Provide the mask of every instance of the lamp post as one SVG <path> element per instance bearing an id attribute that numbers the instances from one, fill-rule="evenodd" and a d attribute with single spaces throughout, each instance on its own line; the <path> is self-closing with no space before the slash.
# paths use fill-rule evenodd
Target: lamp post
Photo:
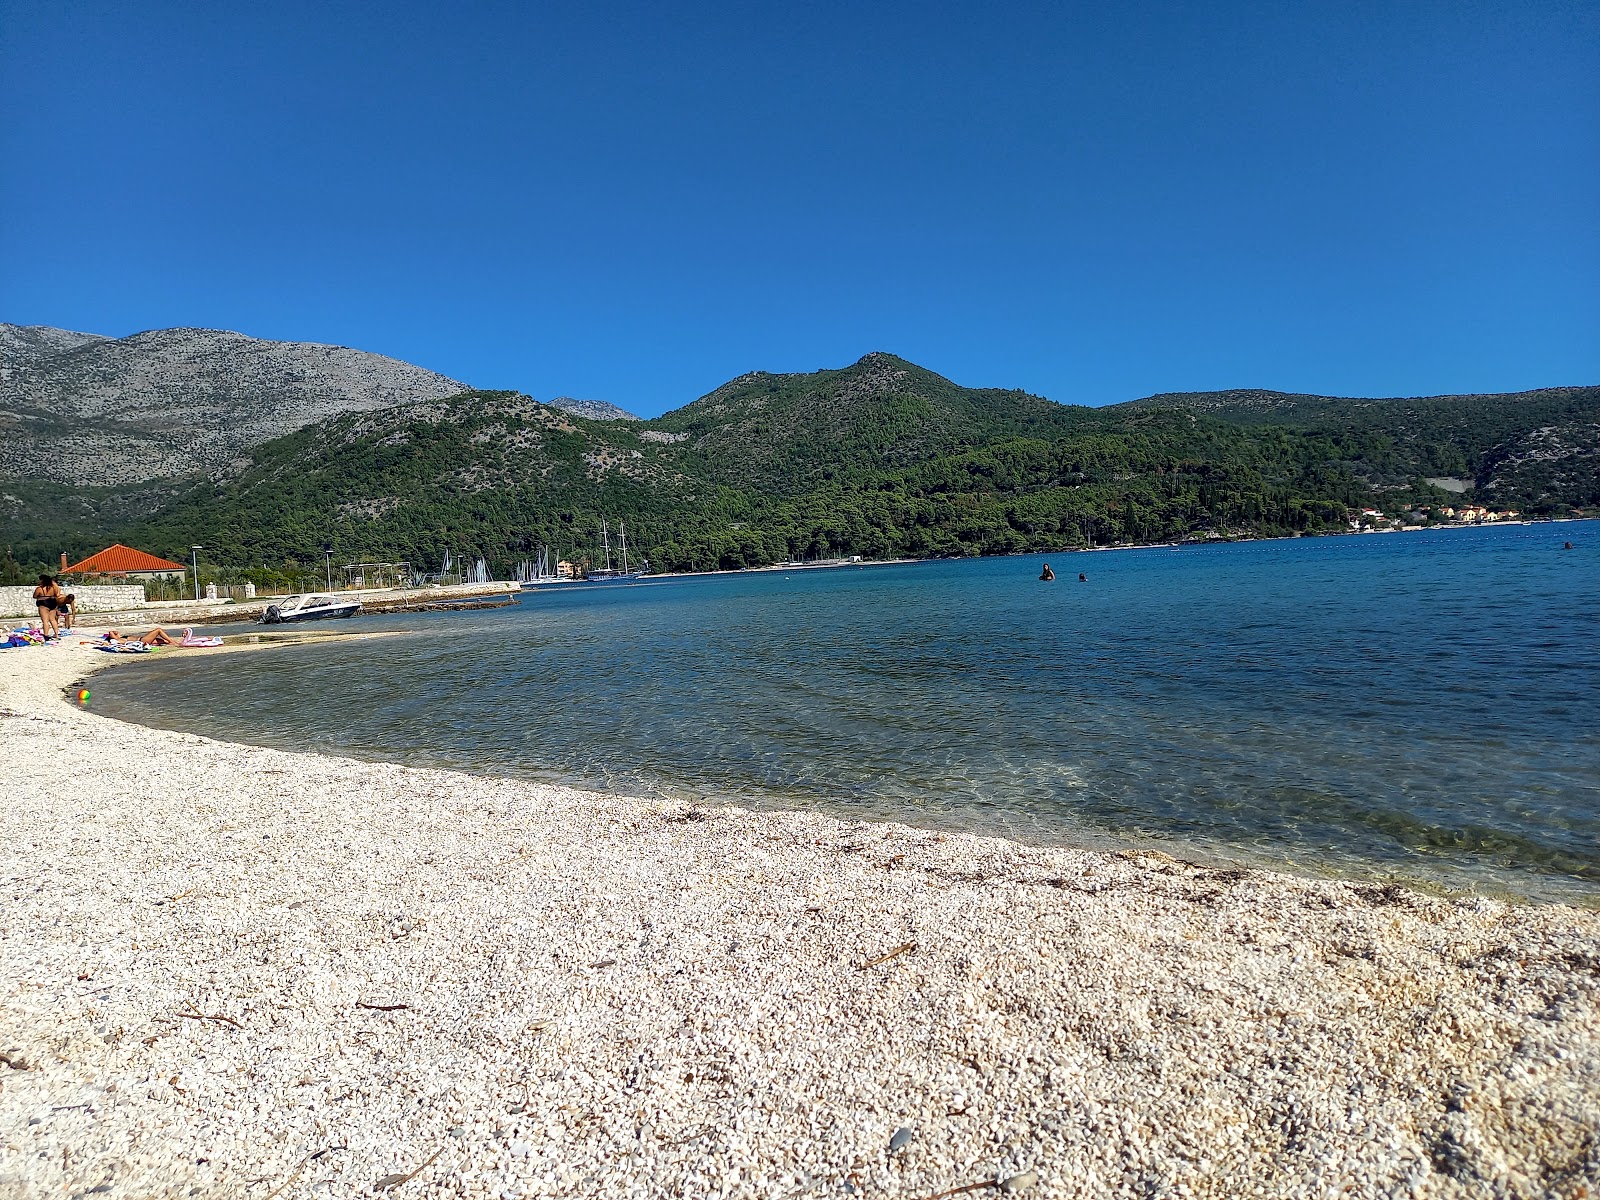
<path id="1" fill-rule="evenodd" d="M 324 546 L 326 562 L 325 562 L 327 590 L 332 592 L 331 575 L 331 559 L 332 547 L 330 542 Z"/>
<path id="2" fill-rule="evenodd" d="M 198 603 L 200 599 L 200 591 L 198 573 L 197 552 L 202 546 L 198 544 L 192 544 L 191 548 L 194 580 L 194 594 L 195 602 Z"/>

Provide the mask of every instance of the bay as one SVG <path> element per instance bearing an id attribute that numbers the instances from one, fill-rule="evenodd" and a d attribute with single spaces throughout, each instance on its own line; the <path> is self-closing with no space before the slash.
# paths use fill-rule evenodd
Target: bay
<path id="1" fill-rule="evenodd" d="M 1153 847 L 1188 857 L 1581 903 L 1600 902 L 1600 674 L 1593 633 L 1600 594 L 1600 526 L 1582 522 L 912 564 L 761 572 L 527 593 L 518 607 L 487 612 L 355 618 L 340 630 L 401 630 L 411 636 L 217 655 L 158 655 L 96 681 L 96 710 L 140 722 L 240 741 L 567 783 L 681 802 L 799 808 L 1059 844 Z M 1059 578 L 1037 581 L 1046 560 Z"/>

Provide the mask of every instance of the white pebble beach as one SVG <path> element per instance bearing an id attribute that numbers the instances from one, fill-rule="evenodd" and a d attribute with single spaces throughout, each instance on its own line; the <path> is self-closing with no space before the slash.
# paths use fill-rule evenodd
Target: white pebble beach
<path id="1" fill-rule="evenodd" d="M 116 659 L 80 645 L 0 653 L 0 900 L 0 1196 L 7 1197 L 460 1197 L 930 1197 L 944 1193 L 1046 1197 L 1578 1197 L 1600 1194 L 1600 913 L 1183 863 L 1156 853 L 1062 850 L 807 814 L 693 809 L 511 780 L 243 746 L 112 721 L 69 701 L 73 683 Z"/>

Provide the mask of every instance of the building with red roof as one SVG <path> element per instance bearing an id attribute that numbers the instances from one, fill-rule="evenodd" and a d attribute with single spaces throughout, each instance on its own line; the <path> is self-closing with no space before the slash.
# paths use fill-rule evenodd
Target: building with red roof
<path id="1" fill-rule="evenodd" d="M 63 565 L 59 574 L 66 576 L 110 576 L 141 580 L 172 575 L 182 575 L 188 571 L 188 565 L 167 560 L 121 544 L 116 544 L 70 566 Z"/>

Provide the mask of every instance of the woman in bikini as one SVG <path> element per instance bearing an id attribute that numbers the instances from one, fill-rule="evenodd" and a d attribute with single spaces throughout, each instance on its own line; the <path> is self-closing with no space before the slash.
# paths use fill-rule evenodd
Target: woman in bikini
<path id="1" fill-rule="evenodd" d="M 115 630 L 110 630 L 101 635 L 101 641 L 113 646 L 142 645 L 147 647 L 172 646 L 180 644 L 177 640 L 172 638 L 164 629 L 157 627 L 145 634 L 128 637 Z"/>
<path id="2" fill-rule="evenodd" d="M 59 637 L 59 627 L 57 617 L 57 611 L 61 597 L 60 589 L 53 578 L 48 575 L 41 575 L 33 594 L 44 636 L 48 639 Z"/>

